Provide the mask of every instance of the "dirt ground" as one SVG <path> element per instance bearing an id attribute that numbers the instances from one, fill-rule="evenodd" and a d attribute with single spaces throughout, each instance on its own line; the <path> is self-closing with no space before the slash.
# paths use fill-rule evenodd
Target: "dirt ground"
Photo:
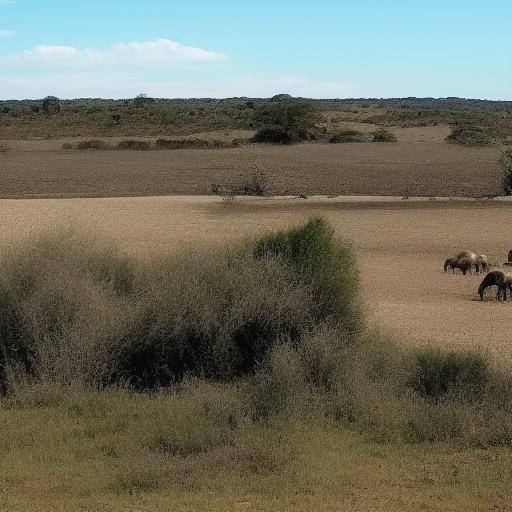
<path id="1" fill-rule="evenodd" d="M 257 172 L 264 173 L 269 193 L 273 195 L 314 195 L 371 194 L 413 196 L 482 196 L 500 192 L 501 176 L 497 163 L 501 152 L 500 148 L 467 148 L 446 143 L 443 138 L 450 132 L 448 127 L 394 128 L 399 140 L 398 144 L 342 144 L 312 143 L 289 146 L 248 145 L 233 149 L 136 151 L 127 150 L 85 151 L 62 149 L 62 145 L 79 139 L 1 141 L 8 150 L 0 153 L 0 198 L 107 197 L 207 194 L 213 181 L 239 181 Z M 244 136 L 242 132 L 196 134 L 201 138 L 226 138 Z M 113 138 L 108 141 L 115 145 L 121 138 Z"/>
<path id="2" fill-rule="evenodd" d="M 112 240 L 130 252 L 139 255 L 150 255 L 187 248 L 206 247 L 264 232 L 270 229 L 295 224 L 314 215 L 323 215 L 331 221 L 338 236 L 351 241 L 359 257 L 365 300 L 371 325 L 409 342 L 434 344 L 445 347 L 481 349 L 502 363 L 512 364 L 512 339 L 509 331 L 512 315 L 512 303 L 498 303 L 493 300 L 478 302 L 476 292 L 481 277 L 446 274 L 441 270 L 444 259 L 460 250 L 468 249 L 487 254 L 492 261 L 502 262 L 512 245 L 512 236 L 505 227 L 512 221 L 512 204 L 504 201 L 408 201 L 397 198 L 309 198 L 238 199 L 228 208 L 218 198 L 201 196 L 176 196 L 172 197 L 39 200 L 0 200 L 1 245 L 9 246 L 22 238 L 49 228 L 76 226 L 79 230 L 88 231 L 103 239 Z"/>

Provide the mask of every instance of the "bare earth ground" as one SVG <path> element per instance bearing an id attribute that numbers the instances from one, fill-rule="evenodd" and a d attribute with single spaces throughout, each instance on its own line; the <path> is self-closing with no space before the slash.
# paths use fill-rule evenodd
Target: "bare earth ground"
<path id="1" fill-rule="evenodd" d="M 500 186 L 500 173 L 497 164 L 501 148 L 469 148 L 448 144 L 443 140 L 450 131 L 448 127 L 434 127 L 393 129 L 400 141 L 396 144 L 340 144 L 312 143 L 290 146 L 247 145 L 236 149 L 135 151 L 62 150 L 62 145 L 78 139 L 1 141 L 9 150 L 0 154 L 0 198 L 73 197 L 111 197 L 186 194 L 206 194 L 212 181 L 245 176 L 261 170 L 267 179 L 270 193 L 274 195 L 303 194 L 339 195 L 344 194 L 371 194 L 413 196 L 479 196 L 498 193 Z M 247 136 L 246 131 L 198 134 L 193 137 L 222 139 Z M 123 138 L 104 139 L 114 144 Z M 375 126 L 362 125 L 367 130 Z"/>
<path id="2" fill-rule="evenodd" d="M 357 251 L 361 267 L 364 295 L 372 325 L 410 342 L 429 343 L 449 348 L 481 348 L 502 363 L 512 363 L 512 341 L 510 334 L 511 303 L 498 303 L 491 299 L 482 303 L 476 300 L 476 290 L 482 277 L 444 274 L 441 268 L 445 258 L 462 249 L 471 249 L 488 255 L 492 260 L 503 261 L 512 244 L 512 237 L 505 228 L 512 220 L 512 205 L 504 201 L 407 201 L 396 198 L 309 198 L 237 199 L 232 206 L 225 207 L 219 198 L 200 196 L 177 196 L 173 197 L 42 200 L 0 200 L 0 222 L 3 227 L 0 243 L 8 246 L 23 237 L 50 228 L 74 225 L 81 229 L 89 230 L 101 238 L 111 239 L 132 253 L 147 255 L 191 247 L 206 247 L 299 222 L 313 215 L 323 215 L 331 221 L 338 235 L 351 241 Z"/>

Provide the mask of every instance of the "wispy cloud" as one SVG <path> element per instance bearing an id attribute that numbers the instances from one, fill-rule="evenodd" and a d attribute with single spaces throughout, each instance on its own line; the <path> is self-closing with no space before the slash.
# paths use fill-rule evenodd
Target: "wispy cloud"
<path id="1" fill-rule="evenodd" d="M 50 66 L 54 65 L 77 66 L 81 67 L 106 65 L 111 66 L 128 66 L 132 67 L 141 65 L 164 66 L 223 60 L 227 58 L 225 54 L 186 45 L 167 39 L 160 38 L 153 41 L 141 42 L 118 43 L 106 49 L 94 49 L 90 48 L 80 49 L 73 46 L 59 45 L 39 45 L 29 50 L 7 56 L 2 60 L 19 65 L 41 65 Z"/>
<path id="2" fill-rule="evenodd" d="M 12 30 L 0 29 L 0 37 L 8 37 L 13 35 L 15 33 Z"/>
<path id="3" fill-rule="evenodd" d="M 16 3 L 16 0 L 0 0 L 0 5 L 12 4 Z"/>

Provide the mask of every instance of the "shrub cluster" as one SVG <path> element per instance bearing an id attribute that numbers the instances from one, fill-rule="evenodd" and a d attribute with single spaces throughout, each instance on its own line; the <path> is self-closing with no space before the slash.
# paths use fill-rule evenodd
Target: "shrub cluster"
<path id="1" fill-rule="evenodd" d="M 373 133 L 373 137 L 372 141 L 374 142 L 385 143 L 397 143 L 398 141 L 397 137 L 394 134 L 389 131 L 384 129 L 381 129 L 374 132 Z"/>
<path id="2" fill-rule="evenodd" d="M 135 140 L 131 139 L 121 141 L 115 146 L 101 140 L 97 140 L 83 141 L 76 144 L 66 143 L 63 145 L 63 149 L 96 150 L 116 149 L 123 150 L 139 150 L 162 149 L 170 150 L 187 149 L 219 149 L 240 147 L 243 141 L 239 139 L 234 139 L 230 141 L 216 140 L 190 139 L 157 139 L 154 143 L 146 140 Z"/>
<path id="3" fill-rule="evenodd" d="M 473 146 L 478 147 L 494 146 L 495 140 L 486 129 L 475 126 L 462 126 L 453 128 L 451 133 L 445 140 L 451 143 L 471 147 Z"/>
<path id="4" fill-rule="evenodd" d="M 126 382 L 138 388 L 153 388 L 180 381 L 187 376 L 202 376 L 213 379 L 228 379 L 251 372 L 278 339 L 296 340 L 317 321 L 330 320 L 353 324 L 352 319 L 343 317 L 355 314 L 340 291 L 338 281 L 354 271 L 348 249 L 339 247 L 324 221 L 314 220 L 301 229 L 293 230 L 288 243 L 291 251 L 270 250 L 271 238 L 233 249 L 205 254 L 189 254 L 154 260 L 146 264 L 138 263 L 114 250 L 86 244 L 81 239 L 67 233 L 44 237 L 3 256 L 0 277 L 0 368 L 8 367 L 15 373 L 20 371 L 37 380 L 68 384 L 76 383 L 98 386 Z M 324 285 L 329 290 L 327 298 L 321 297 L 321 289 Z M 7 386 L 9 374 L 1 377 L 2 386 Z M 278 240 L 284 240 L 287 234 L 281 233 Z M 308 252 L 305 247 L 310 244 L 314 249 Z"/>

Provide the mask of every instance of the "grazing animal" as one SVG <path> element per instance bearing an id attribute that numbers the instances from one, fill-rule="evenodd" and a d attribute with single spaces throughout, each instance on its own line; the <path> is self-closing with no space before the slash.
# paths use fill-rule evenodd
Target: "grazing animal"
<path id="1" fill-rule="evenodd" d="M 467 251 L 462 251 L 464 252 L 459 252 L 456 256 L 457 260 L 463 259 L 467 259 L 470 263 L 470 267 L 475 267 L 476 273 L 479 273 L 481 267 L 485 272 L 489 267 L 487 256 L 483 255 L 477 255 L 476 253 Z"/>
<path id="2" fill-rule="evenodd" d="M 447 272 L 448 268 L 451 268 L 453 273 L 455 273 L 455 269 L 461 270 L 464 276 L 469 270 L 471 274 L 471 270 L 473 264 L 471 260 L 465 257 L 459 258 L 448 258 L 445 262 L 444 267 L 444 271 Z"/>
<path id="3" fill-rule="evenodd" d="M 455 269 L 457 265 L 457 260 L 454 258 L 447 258 L 444 264 L 444 272 L 447 272 L 448 268 L 451 268 L 453 273 L 455 273 Z"/>
<path id="4" fill-rule="evenodd" d="M 507 289 L 509 290 L 509 294 L 512 298 L 512 274 L 508 274 L 503 271 L 499 270 L 495 270 L 490 272 L 485 276 L 480 285 L 478 289 L 478 293 L 482 301 L 486 288 L 493 286 L 498 286 L 497 298 L 498 302 L 502 297 L 504 301 L 506 301 L 507 293 Z"/>

